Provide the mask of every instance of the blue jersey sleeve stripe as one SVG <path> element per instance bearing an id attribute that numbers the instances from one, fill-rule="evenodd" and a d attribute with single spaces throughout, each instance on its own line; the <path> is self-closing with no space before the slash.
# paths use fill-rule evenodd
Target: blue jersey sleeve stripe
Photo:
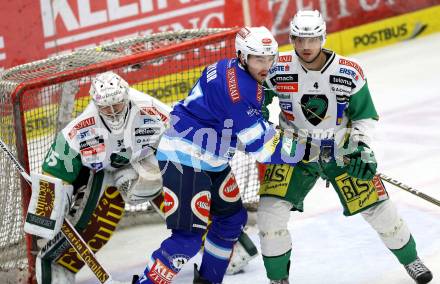
<path id="1" fill-rule="evenodd" d="M 237 134 L 237 136 L 242 143 L 246 145 L 248 145 L 255 141 L 263 136 L 265 132 L 263 127 L 260 122 L 255 123 L 255 124 L 248 128 L 246 128 L 241 131 Z"/>

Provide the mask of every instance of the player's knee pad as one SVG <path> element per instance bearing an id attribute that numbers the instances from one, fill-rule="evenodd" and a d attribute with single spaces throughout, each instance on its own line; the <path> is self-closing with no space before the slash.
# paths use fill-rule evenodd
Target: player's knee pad
<path id="1" fill-rule="evenodd" d="M 243 207 L 238 211 L 232 215 L 224 216 L 212 216 L 212 223 L 208 234 L 214 234 L 219 238 L 227 240 L 236 241 L 239 237 L 241 233 L 243 228 L 246 224 L 247 220 L 247 210 Z"/>
<path id="2" fill-rule="evenodd" d="M 292 205 L 287 201 L 272 197 L 260 197 L 260 199 L 257 214 L 257 223 L 258 227 L 262 253 L 265 256 L 277 256 L 285 253 L 291 249 L 291 237 L 289 232 L 287 229 L 287 224 L 289 220 Z"/>
<path id="3" fill-rule="evenodd" d="M 36 275 L 38 284 L 59 284 L 57 283 L 74 284 L 75 282 L 75 274 L 63 267 L 55 263 L 51 263 L 51 262 L 47 260 L 43 260 L 40 256 L 37 256 L 36 263 Z"/>
<path id="4" fill-rule="evenodd" d="M 386 246 L 390 249 L 399 249 L 408 243 L 410 237 L 410 233 L 409 229 L 406 224 L 401 218 L 398 213 L 396 208 L 390 199 L 385 201 L 362 212 L 361 214 L 363 217 L 377 232 Z"/>

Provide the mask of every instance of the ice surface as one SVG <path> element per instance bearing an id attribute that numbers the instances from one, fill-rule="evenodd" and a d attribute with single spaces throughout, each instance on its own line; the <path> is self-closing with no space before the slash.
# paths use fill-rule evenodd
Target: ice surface
<path id="1" fill-rule="evenodd" d="M 362 63 L 375 104 L 380 116 L 374 147 L 379 165 L 380 171 L 440 200 L 440 87 L 436 84 L 440 82 L 440 33 L 352 56 Z M 307 198 L 305 204 L 305 213 L 292 213 L 289 225 L 293 238 L 293 251 L 290 281 L 297 284 L 367 284 L 395 284 L 414 283 L 394 257 L 384 246 L 376 234 L 360 216 L 344 217 L 336 195 L 333 190 L 325 188 L 324 182 L 319 182 Z M 121 281 L 130 281 L 132 274 L 138 274 L 143 271 L 148 256 L 168 234 L 164 225 L 148 225 L 115 233 L 109 244 L 97 255 L 104 265 L 109 268 L 114 278 Z M 440 208 L 389 184 L 387 189 L 401 214 L 408 224 L 417 244 L 419 256 L 434 273 L 434 280 L 430 283 L 440 283 Z M 225 277 L 224 284 L 241 283 L 268 283 L 260 256 L 246 267 L 245 273 Z M 174 283 L 192 283 L 192 264 L 186 265 Z M 77 283 L 98 283 L 87 267 L 78 274 Z M 257 229 L 251 226 L 248 232 L 253 240 L 258 244 Z M 200 261 L 199 255 L 193 261 Z"/>

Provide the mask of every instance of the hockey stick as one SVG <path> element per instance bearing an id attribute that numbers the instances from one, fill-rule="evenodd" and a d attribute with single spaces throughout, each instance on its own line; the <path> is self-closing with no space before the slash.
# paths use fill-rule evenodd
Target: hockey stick
<path id="1" fill-rule="evenodd" d="M 380 179 L 393 185 L 408 192 L 417 196 L 429 202 L 438 206 L 440 206 L 440 201 L 426 194 L 415 189 L 414 188 L 394 179 L 386 175 L 379 172 L 376 172 L 376 174 Z M 345 158 L 344 156 L 343 161 L 344 164 L 348 164 L 350 160 L 346 156 Z"/>
<path id="2" fill-rule="evenodd" d="M 100 283 L 107 284 L 112 283 L 112 279 L 110 273 L 100 264 L 95 255 L 68 219 L 65 218 L 62 225 L 61 230 L 65 237 L 81 258 L 89 267 L 98 279 Z M 27 182 L 31 186 L 31 178 L 30 176 L 9 149 L 7 145 L 0 139 L 0 146 L 1 148 L 12 162 L 21 175 Z"/>
<path id="3" fill-rule="evenodd" d="M 377 173 L 377 174 L 382 180 L 387 182 L 397 187 L 415 195 L 421 198 L 438 206 L 440 206 L 440 201 L 436 199 L 405 184 L 381 173 Z"/>

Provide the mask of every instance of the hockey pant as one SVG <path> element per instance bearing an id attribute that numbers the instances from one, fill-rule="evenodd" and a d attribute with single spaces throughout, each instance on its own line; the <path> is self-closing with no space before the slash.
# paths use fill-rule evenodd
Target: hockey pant
<path id="1" fill-rule="evenodd" d="M 247 213 L 242 204 L 238 187 L 235 179 L 229 167 L 220 172 L 213 172 L 203 171 L 179 164 L 163 162 L 159 162 L 163 174 L 165 201 L 165 213 L 167 226 L 172 232 L 171 236 L 163 241 L 159 249 L 153 252 L 145 270 L 138 283 L 170 283 L 175 276 L 181 269 L 184 264 L 198 252 L 202 243 L 202 237 L 206 230 L 209 218 L 211 218 L 212 222 L 206 237 L 200 270 L 200 275 L 212 283 L 221 283 L 228 265 L 233 245 L 238 239 L 247 220 Z"/>
<path id="2" fill-rule="evenodd" d="M 405 223 L 398 214 L 396 209 L 390 200 L 383 184 L 377 176 L 370 182 L 358 180 L 347 176 L 344 168 L 338 167 L 331 163 L 318 165 L 314 163 L 305 164 L 300 163 L 293 167 L 286 165 L 269 165 L 261 176 L 262 180 L 260 190 L 260 201 L 257 216 L 261 246 L 265 266 L 269 278 L 274 280 L 286 278 L 288 273 L 290 254 L 292 246 L 290 234 L 287 229 L 287 225 L 291 210 L 302 211 L 304 198 L 313 187 L 320 176 L 329 180 L 337 193 L 344 208 L 344 215 L 352 215 L 360 213 L 363 217 L 377 232 L 385 245 L 389 248 L 402 264 L 407 264 L 413 261 L 417 255 L 414 241 Z"/>
<path id="3" fill-rule="evenodd" d="M 112 235 L 123 215 L 125 204 L 121 196 L 116 187 L 112 186 L 113 180 L 111 175 L 102 171 L 95 173 L 90 172 L 87 168 L 83 167 L 82 171 L 79 176 L 80 178 L 74 182 L 74 205 L 71 209 L 67 217 L 71 221 L 75 228 L 81 235 L 92 250 L 95 253 L 105 245 Z M 60 283 L 73 284 L 75 280 L 75 274 L 84 266 L 84 262 L 79 257 L 74 249 L 70 245 L 64 236 L 61 232 L 52 239 L 48 241 L 38 253 L 36 263 L 36 268 L 37 282 L 41 284 L 51 284 Z"/>

